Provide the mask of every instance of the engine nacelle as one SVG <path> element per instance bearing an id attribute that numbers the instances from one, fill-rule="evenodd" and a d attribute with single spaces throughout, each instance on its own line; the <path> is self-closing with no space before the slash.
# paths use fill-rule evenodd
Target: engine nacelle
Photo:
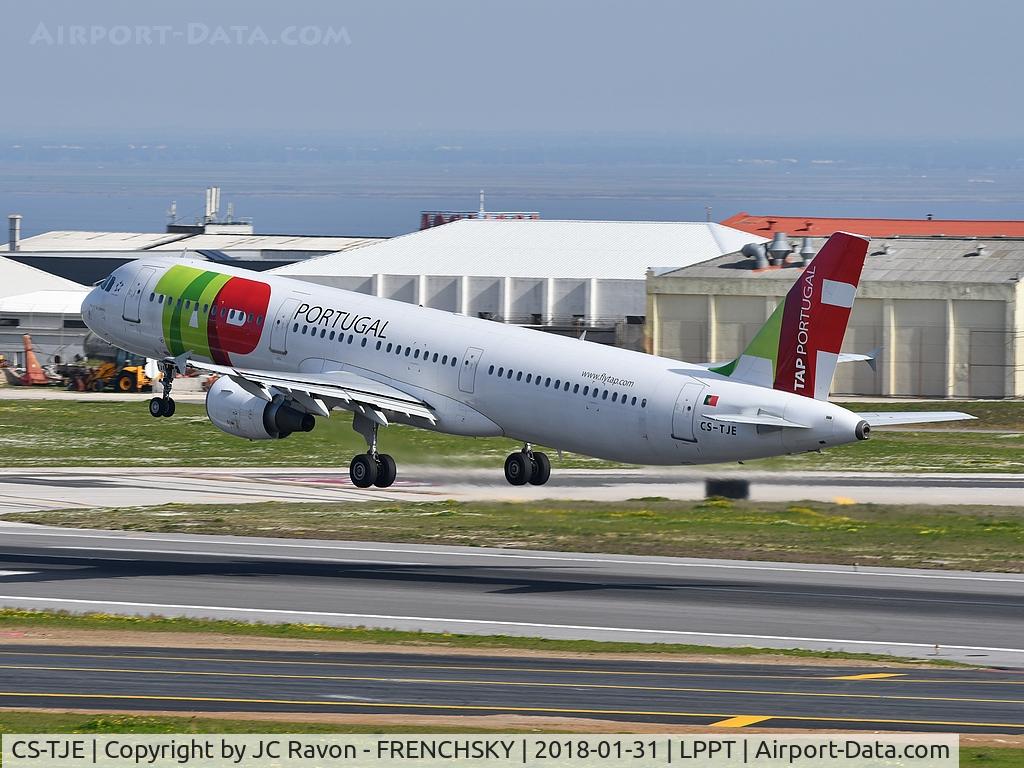
<path id="1" fill-rule="evenodd" d="M 310 432 L 315 426 L 315 419 L 313 415 L 292 407 L 282 395 L 278 395 L 268 402 L 244 390 L 226 376 L 222 376 L 210 387 L 206 399 L 207 416 L 215 426 L 228 434 L 252 440 L 285 438 L 293 432 Z"/>

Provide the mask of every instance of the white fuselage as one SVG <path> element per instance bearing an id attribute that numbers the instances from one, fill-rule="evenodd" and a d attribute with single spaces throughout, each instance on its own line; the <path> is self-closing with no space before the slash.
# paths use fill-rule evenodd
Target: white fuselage
<path id="1" fill-rule="evenodd" d="M 163 258 L 144 258 L 116 270 L 110 290 L 93 289 L 83 304 L 83 317 L 91 329 L 108 341 L 131 352 L 161 359 L 175 354 L 165 335 L 162 304 L 151 296 L 162 273 L 176 264 L 269 284 L 270 303 L 255 348 L 246 355 L 231 354 L 230 364 L 239 368 L 326 375 L 342 369 L 395 387 L 427 403 L 437 415 L 434 426 L 422 419 L 397 417 L 393 420 L 457 435 L 500 436 L 610 460 L 641 464 L 693 464 L 740 460 L 812 450 L 854 441 L 858 417 L 834 404 L 731 380 L 687 363 L 266 274 L 214 264 Z M 803 429 L 757 426 L 716 421 L 711 416 L 766 413 L 808 426 Z M 217 362 L 190 348 L 191 360 Z M 704 405 L 707 395 L 717 395 L 717 405 Z"/>

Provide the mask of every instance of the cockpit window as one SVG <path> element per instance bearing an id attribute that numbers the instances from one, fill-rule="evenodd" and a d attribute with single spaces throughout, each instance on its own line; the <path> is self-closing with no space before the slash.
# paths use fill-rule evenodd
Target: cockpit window
<path id="1" fill-rule="evenodd" d="M 104 292 L 109 292 L 111 289 L 115 281 L 115 276 L 112 274 L 106 278 L 103 282 L 100 287 Z"/>

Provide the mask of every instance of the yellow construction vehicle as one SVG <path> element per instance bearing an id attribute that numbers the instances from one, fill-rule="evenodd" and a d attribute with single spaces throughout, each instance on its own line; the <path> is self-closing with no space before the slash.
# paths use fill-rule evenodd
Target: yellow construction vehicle
<path id="1" fill-rule="evenodd" d="M 94 335 L 89 333 L 84 342 L 86 357 L 94 363 L 89 365 L 66 366 L 65 374 L 68 389 L 83 391 L 103 391 L 110 388 L 118 392 L 152 391 L 153 379 L 146 374 L 146 359 L 109 345 Z"/>

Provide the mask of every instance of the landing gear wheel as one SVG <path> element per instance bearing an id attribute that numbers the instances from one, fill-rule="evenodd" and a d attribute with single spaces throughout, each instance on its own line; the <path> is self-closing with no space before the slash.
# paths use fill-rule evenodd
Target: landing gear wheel
<path id="1" fill-rule="evenodd" d="M 174 415 L 175 411 L 175 402 L 172 398 L 168 397 L 162 399 L 163 403 L 163 411 L 161 415 L 165 417 L 170 417 Z"/>
<path id="2" fill-rule="evenodd" d="M 376 458 L 377 470 L 377 475 L 373 484 L 377 487 L 382 488 L 390 487 L 395 481 L 397 474 L 397 469 L 395 460 L 389 454 L 378 454 Z"/>
<path id="3" fill-rule="evenodd" d="M 149 401 L 149 411 L 152 417 L 162 417 L 164 408 L 163 405 L 163 398 L 155 397 Z"/>
<path id="4" fill-rule="evenodd" d="M 541 452 L 533 451 L 532 456 L 533 471 L 528 482 L 533 485 L 544 485 L 550 479 L 551 467 L 550 462 L 546 454 Z"/>
<path id="5" fill-rule="evenodd" d="M 377 462 L 368 454 L 359 454 L 353 458 L 350 467 L 350 478 L 354 486 L 361 488 L 367 488 L 374 484 L 377 478 L 378 472 Z"/>
<path id="6" fill-rule="evenodd" d="M 533 463 L 525 452 L 516 452 L 509 455 L 505 462 L 504 470 L 506 479 L 511 485 L 518 486 L 527 484 L 531 479 L 533 475 Z"/>
<path id="7" fill-rule="evenodd" d="M 115 384 L 116 390 L 119 392 L 126 393 L 136 391 L 136 380 L 135 376 L 128 372 L 123 372 L 117 376 Z"/>

